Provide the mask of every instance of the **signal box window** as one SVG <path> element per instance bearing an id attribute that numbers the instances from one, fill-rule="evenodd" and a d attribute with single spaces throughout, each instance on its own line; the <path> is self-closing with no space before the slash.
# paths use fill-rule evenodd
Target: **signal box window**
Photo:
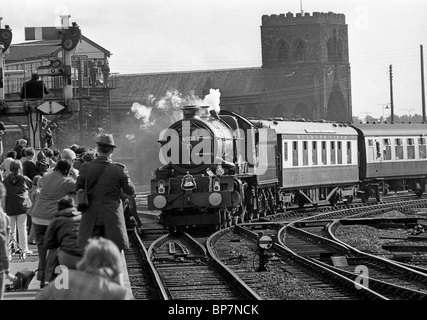
<path id="1" fill-rule="evenodd" d="M 298 143 L 297 141 L 293 141 L 293 149 L 292 153 L 293 157 L 293 166 L 298 166 Z"/>
<path id="2" fill-rule="evenodd" d="M 336 156 L 335 145 L 335 141 L 331 141 L 330 148 L 331 154 L 330 156 L 331 164 L 335 164 L 336 162 Z"/>
<path id="3" fill-rule="evenodd" d="M 407 153 L 408 159 L 415 159 L 415 150 L 414 139 L 412 138 L 408 138 L 407 141 Z"/>
<path id="4" fill-rule="evenodd" d="M 313 165 L 317 165 L 318 163 L 318 156 L 317 151 L 318 153 L 317 146 L 317 141 L 313 141 L 312 144 L 312 159 Z"/>
<path id="5" fill-rule="evenodd" d="M 322 147 L 321 152 L 322 164 L 326 165 L 327 163 L 327 154 L 326 145 L 326 141 L 322 141 Z"/>
<path id="6" fill-rule="evenodd" d="M 401 138 L 397 138 L 396 140 L 395 138 L 395 148 L 396 160 L 402 160 L 403 158 L 403 149 L 402 140 Z"/>
<path id="7" fill-rule="evenodd" d="M 303 165 L 306 166 L 308 165 L 308 143 L 307 141 L 303 141 Z"/>
<path id="8" fill-rule="evenodd" d="M 383 159 L 386 160 L 391 160 L 391 140 L 389 139 L 384 139 L 383 142 L 384 146 L 383 153 Z"/>
<path id="9" fill-rule="evenodd" d="M 347 144 L 347 164 L 351 164 L 352 162 L 352 157 L 351 142 L 348 141 Z"/>
<path id="10" fill-rule="evenodd" d="M 337 143 L 337 147 L 338 157 L 337 155 L 338 160 L 338 164 L 342 164 L 342 143 L 343 142 L 339 141 Z"/>
<path id="11" fill-rule="evenodd" d="M 426 139 L 424 138 L 418 138 L 419 150 L 419 158 L 422 159 L 426 159 L 427 152 L 426 151 Z"/>

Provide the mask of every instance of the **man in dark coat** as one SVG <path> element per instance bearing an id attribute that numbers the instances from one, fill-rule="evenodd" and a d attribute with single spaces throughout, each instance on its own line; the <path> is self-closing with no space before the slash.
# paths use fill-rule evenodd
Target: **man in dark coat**
<path id="1" fill-rule="evenodd" d="M 31 80 L 25 82 L 22 88 L 20 97 L 22 98 L 20 99 L 42 99 L 44 95 L 49 93 L 49 91 L 45 85 L 44 85 L 43 81 L 39 80 L 39 76 L 35 71 L 34 73 L 33 71 Z"/>
<path id="2" fill-rule="evenodd" d="M 87 183 L 89 206 L 87 210 L 83 212 L 79 230 L 78 243 L 82 249 L 86 246 L 89 238 L 102 236 L 113 241 L 118 247 L 121 250 L 129 248 L 129 244 L 125 222 L 122 202 L 120 196 L 122 191 L 126 194 L 131 197 L 135 196 L 135 188 L 128 175 L 126 167 L 122 164 L 114 163 L 111 159 L 115 147 L 113 136 L 108 134 L 102 134 L 97 137 L 96 141 L 99 156 L 94 160 L 82 166 L 76 184 L 76 189 L 83 189 Z"/>

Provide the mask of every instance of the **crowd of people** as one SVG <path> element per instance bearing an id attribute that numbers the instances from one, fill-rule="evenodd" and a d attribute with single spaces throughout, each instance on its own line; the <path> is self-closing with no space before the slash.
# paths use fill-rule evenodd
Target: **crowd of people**
<path id="1" fill-rule="evenodd" d="M 123 290 L 122 271 L 123 250 L 130 248 L 127 233 L 129 217 L 125 217 L 123 203 L 125 199 L 135 197 L 135 188 L 124 165 L 112 161 L 112 155 L 116 147 L 112 134 L 100 134 L 95 141 L 97 148 L 88 148 L 75 144 L 61 151 L 44 148 L 37 152 L 23 139 L 17 141 L 16 146 L 6 154 L 6 158 L 0 166 L 0 300 L 2 296 L 4 279 L 15 279 L 9 273 L 9 262 L 15 249 L 19 249 L 24 255 L 33 254 L 29 249 L 28 244 L 36 244 L 38 256 L 37 279 L 42 290 L 36 299 L 128 299 L 132 297 Z M 56 290 L 54 284 L 57 266 L 66 267 L 70 271 L 70 290 L 66 293 Z M 88 207 L 82 212 L 78 210 L 76 195 L 77 191 L 86 188 L 89 201 Z"/>

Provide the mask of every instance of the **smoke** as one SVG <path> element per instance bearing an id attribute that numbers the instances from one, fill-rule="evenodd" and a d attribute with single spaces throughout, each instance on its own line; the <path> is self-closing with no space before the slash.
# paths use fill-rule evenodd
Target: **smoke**
<path id="1" fill-rule="evenodd" d="M 208 105 L 210 106 L 209 110 L 213 109 L 214 110 L 218 113 L 220 112 L 220 94 L 221 96 L 219 89 L 210 89 L 210 93 L 204 98 L 203 103 L 204 105 Z"/>
<path id="2" fill-rule="evenodd" d="M 193 90 L 187 95 L 183 96 L 177 89 L 170 89 L 162 98 L 157 98 L 150 94 L 146 100 L 147 106 L 134 101 L 131 111 L 137 119 L 141 120 L 140 129 L 155 129 L 162 129 L 166 128 L 178 120 L 182 119 L 182 107 L 188 105 L 194 105 L 199 106 L 208 105 L 210 110 L 215 110 L 218 114 L 220 110 L 220 93 L 219 89 L 210 89 L 210 92 L 203 100 L 196 96 Z"/>
<path id="3" fill-rule="evenodd" d="M 134 115 L 137 119 L 141 119 L 142 123 L 141 126 L 145 126 L 146 127 L 154 125 L 154 121 L 150 122 L 150 118 L 152 109 L 152 107 L 148 107 L 137 102 L 134 102 L 131 108 L 131 110 L 134 114 Z"/>

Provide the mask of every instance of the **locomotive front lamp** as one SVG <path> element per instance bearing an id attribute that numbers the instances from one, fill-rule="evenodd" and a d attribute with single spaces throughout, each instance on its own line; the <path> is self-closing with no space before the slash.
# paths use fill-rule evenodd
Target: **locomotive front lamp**
<path id="1" fill-rule="evenodd" d="M 161 179 L 158 183 L 158 193 L 160 194 L 164 194 L 165 192 L 164 181 L 162 180 Z"/>
<path id="2" fill-rule="evenodd" d="M 213 183 L 213 190 L 216 191 L 220 191 L 220 179 L 218 178 L 214 178 Z"/>
<path id="3" fill-rule="evenodd" d="M 182 181 L 181 188 L 185 190 L 191 190 L 195 188 L 196 187 L 196 183 L 195 180 L 193 176 L 189 174 L 189 171 L 187 171 L 187 174 L 183 177 Z"/>

